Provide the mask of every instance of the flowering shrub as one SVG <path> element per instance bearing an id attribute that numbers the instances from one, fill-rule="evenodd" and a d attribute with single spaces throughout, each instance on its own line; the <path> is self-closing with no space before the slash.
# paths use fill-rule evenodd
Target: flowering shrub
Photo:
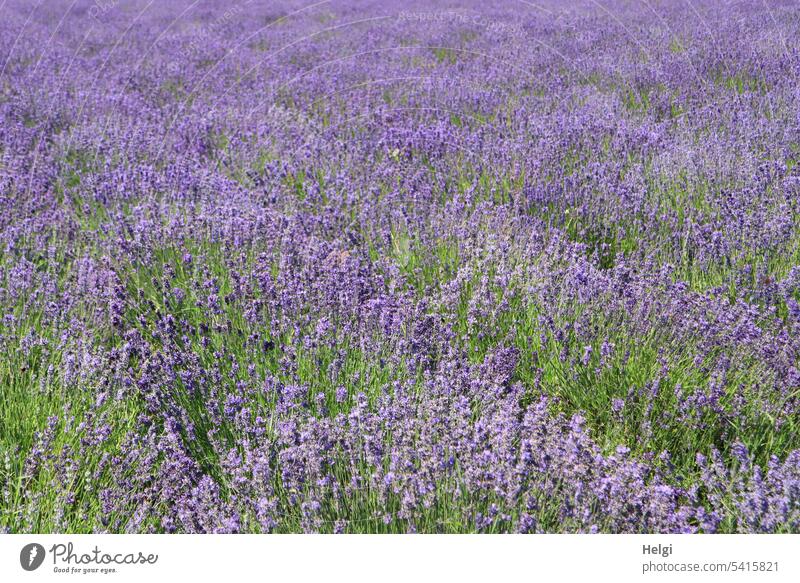
<path id="1" fill-rule="evenodd" d="M 188 2 L 7 1 L 0 8 L 0 463 L 0 530 L 25 532 L 800 532 L 800 162 L 799 22 L 793 2 L 481 2 L 466 0 L 438 9 L 427 2 Z"/>

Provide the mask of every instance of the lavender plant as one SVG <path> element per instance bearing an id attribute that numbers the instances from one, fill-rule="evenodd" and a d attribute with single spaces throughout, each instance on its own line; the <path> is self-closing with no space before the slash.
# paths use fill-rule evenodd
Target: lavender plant
<path id="1" fill-rule="evenodd" d="M 794 2 L 620 1 L 457 3 L 344 1 L 118 2 L 7 0 L 0 8 L 0 529 L 7 532 L 429 532 L 800 533 L 800 19 Z"/>

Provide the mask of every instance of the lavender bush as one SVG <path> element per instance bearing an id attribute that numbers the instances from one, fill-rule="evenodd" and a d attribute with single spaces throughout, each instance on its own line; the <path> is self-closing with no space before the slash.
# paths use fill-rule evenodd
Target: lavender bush
<path id="1" fill-rule="evenodd" d="M 0 529 L 10 532 L 800 532 L 800 13 L 794 0 L 710 1 L 457 2 L 284 1 L 8 0 L 0 5 Z"/>

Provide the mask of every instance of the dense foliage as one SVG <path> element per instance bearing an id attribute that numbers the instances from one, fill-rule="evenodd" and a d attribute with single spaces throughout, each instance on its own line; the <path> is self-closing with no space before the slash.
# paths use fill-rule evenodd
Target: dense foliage
<path id="1" fill-rule="evenodd" d="M 800 532 L 800 14 L 795 1 L 463 1 L 439 6 L 427 2 L 323 1 L 2 0 L 0 12 L 0 530 L 28 532 Z"/>

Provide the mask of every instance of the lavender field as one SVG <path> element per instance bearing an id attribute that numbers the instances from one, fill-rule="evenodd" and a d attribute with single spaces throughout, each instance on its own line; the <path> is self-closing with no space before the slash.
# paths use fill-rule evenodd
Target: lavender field
<path id="1" fill-rule="evenodd" d="M 398 2 L 349 0 L 0 0 L 0 533 L 156 532 L 559 533 L 800 533 L 800 7 L 795 0 L 636 0 Z"/>

